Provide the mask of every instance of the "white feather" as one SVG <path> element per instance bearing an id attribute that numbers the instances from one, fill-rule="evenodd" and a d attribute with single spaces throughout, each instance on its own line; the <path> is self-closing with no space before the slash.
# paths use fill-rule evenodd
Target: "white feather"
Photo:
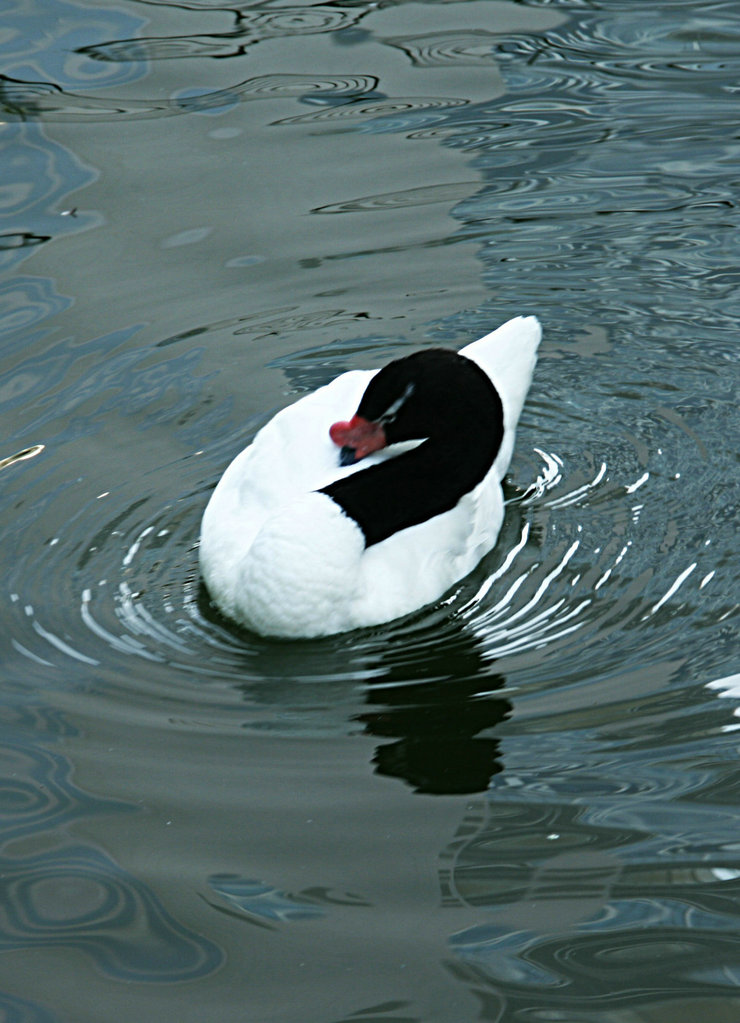
<path id="1" fill-rule="evenodd" d="M 348 468 L 338 468 L 337 449 L 327 434 L 332 423 L 354 413 L 374 371 L 351 371 L 278 413 L 257 435 L 252 444 L 235 458 L 215 488 L 203 517 L 200 544 L 200 569 L 212 599 L 227 616 L 262 634 L 295 638 L 327 635 L 390 621 L 436 600 L 468 573 L 494 545 L 503 520 L 503 496 L 500 483 L 511 459 L 517 422 L 532 378 L 541 331 L 536 317 L 518 317 L 460 351 L 486 371 L 498 390 L 504 409 L 504 440 L 492 468 L 478 486 L 449 511 L 401 531 L 366 549 L 361 529 L 328 496 L 315 492 L 330 482 L 396 454 L 401 445 L 377 453 Z"/>

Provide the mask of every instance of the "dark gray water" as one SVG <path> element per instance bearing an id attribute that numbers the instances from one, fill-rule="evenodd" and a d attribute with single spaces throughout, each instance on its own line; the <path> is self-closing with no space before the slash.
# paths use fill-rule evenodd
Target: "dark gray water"
<path id="1" fill-rule="evenodd" d="M 11 1023 L 91 1023 L 171 1019 L 183 1023 L 407 1023 L 411 1022 L 730 1023 L 740 1016 L 740 829 L 737 806 L 740 675 L 737 629 L 740 8 L 729 2 L 603 0 L 337 3 L 89 2 L 7 0 L 0 35 L 0 365 L 3 663 L 0 882 L 0 1016 Z M 271 643 L 230 629 L 210 611 L 197 577 L 197 527 L 210 491 L 227 463 L 276 409 L 348 368 L 370 367 L 425 344 L 463 345 L 513 314 L 539 314 L 546 336 L 509 476 L 507 521 L 493 554 L 439 606 L 379 629 L 312 643 Z"/>

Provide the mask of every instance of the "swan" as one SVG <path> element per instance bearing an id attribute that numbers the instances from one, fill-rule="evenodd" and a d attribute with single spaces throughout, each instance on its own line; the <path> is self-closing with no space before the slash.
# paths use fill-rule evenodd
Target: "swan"
<path id="1" fill-rule="evenodd" d="M 349 371 L 279 412 L 226 469 L 209 500 L 202 519 L 199 548 L 200 571 L 211 600 L 225 616 L 264 636 L 308 639 L 386 623 L 438 600 L 451 586 L 466 576 L 495 544 L 505 514 L 501 482 L 513 452 L 515 431 L 534 371 L 542 329 L 536 316 L 519 316 L 457 352 L 441 348 L 426 349 L 394 361 L 376 371 Z"/>

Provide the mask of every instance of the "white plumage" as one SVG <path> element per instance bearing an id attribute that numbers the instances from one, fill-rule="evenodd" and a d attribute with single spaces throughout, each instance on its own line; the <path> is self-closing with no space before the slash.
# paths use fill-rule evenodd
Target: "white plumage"
<path id="1" fill-rule="evenodd" d="M 332 423 L 353 413 L 376 371 L 350 371 L 278 413 L 228 467 L 214 491 L 203 516 L 200 543 L 200 569 L 211 598 L 224 614 L 260 634 L 295 638 L 327 635 L 381 623 L 405 615 L 440 598 L 453 584 L 468 574 L 494 545 L 503 520 L 503 496 L 500 484 L 513 452 L 515 430 L 533 374 L 542 330 L 536 317 L 517 317 L 459 352 L 481 367 L 497 389 L 503 406 L 504 434 L 498 454 L 483 480 L 448 511 L 401 530 L 366 548 L 362 529 L 328 495 L 316 492 L 325 485 L 387 459 L 416 444 L 394 445 L 341 469 L 338 463 L 338 449 L 328 435 Z"/>

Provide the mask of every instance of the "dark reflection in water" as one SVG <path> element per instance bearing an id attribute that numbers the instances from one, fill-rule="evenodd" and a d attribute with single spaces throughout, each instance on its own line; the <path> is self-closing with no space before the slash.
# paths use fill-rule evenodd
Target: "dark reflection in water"
<path id="1" fill-rule="evenodd" d="M 413 658 L 396 657 L 389 664 L 387 674 L 367 688 L 367 703 L 374 708 L 357 716 L 368 734 L 397 741 L 378 746 L 374 759 L 378 774 L 402 779 L 417 792 L 431 794 L 468 794 L 487 790 L 492 777 L 501 770 L 499 740 L 479 734 L 495 727 L 511 712 L 511 703 L 506 699 L 492 694 L 505 683 L 502 678 L 485 670 L 484 662 L 478 643 L 462 632 L 456 640 L 415 650 Z"/>
<path id="2" fill-rule="evenodd" d="M 325 703 L 330 690 L 330 664 L 336 660 L 336 688 L 346 691 L 353 677 L 365 676 L 364 701 L 371 708 L 350 718 L 363 725 L 364 734 L 397 741 L 378 746 L 373 761 L 379 774 L 404 780 L 415 792 L 430 794 L 468 794 L 487 790 L 492 777 L 501 770 L 498 738 L 488 734 L 511 713 L 511 701 L 495 692 L 505 687 L 505 680 L 493 671 L 477 638 L 452 623 L 432 643 L 426 629 L 410 643 L 391 646 L 388 650 L 369 639 L 368 650 L 348 672 L 338 667 L 347 644 L 340 639 L 340 650 L 332 651 L 333 642 L 268 642 L 262 657 L 245 659 L 244 668 L 255 680 L 238 685 L 248 702 L 282 701 L 284 684 L 298 677 L 307 691 L 304 699 Z M 197 589 L 197 609 L 204 619 L 251 646 L 255 637 L 224 619 L 212 603 L 202 582 Z M 263 676 L 271 676 L 273 689 L 269 694 L 261 684 Z M 294 703 L 298 697 L 294 690 L 288 698 Z"/>

